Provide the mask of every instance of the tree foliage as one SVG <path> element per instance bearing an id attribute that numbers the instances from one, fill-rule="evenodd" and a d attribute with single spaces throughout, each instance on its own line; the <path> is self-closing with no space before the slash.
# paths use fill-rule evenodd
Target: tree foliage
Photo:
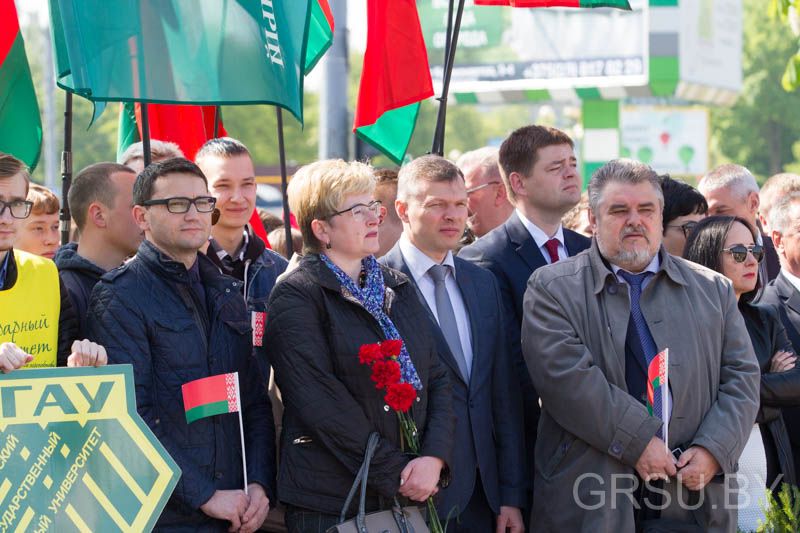
<path id="1" fill-rule="evenodd" d="M 766 176 L 782 171 L 786 165 L 794 161 L 793 145 L 800 137 L 800 101 L 797 94 L 784 92 L 781 83 L 785 58 L 796 49 L 796 40 L 788 26 L 772 24 L 761 0 L 745 0 L 743 67 L 743 86 L 741 95 L 735 105 L 730 108 L 712 110 L 713 145 L 718 148 L 726 159 L 746 166 L 757 175 Z"/>

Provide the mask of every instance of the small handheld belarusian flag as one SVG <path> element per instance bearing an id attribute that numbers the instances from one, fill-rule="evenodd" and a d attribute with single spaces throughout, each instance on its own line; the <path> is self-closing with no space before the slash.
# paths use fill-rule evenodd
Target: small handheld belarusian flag
<path id="1" fill-rule="evenodd" d="M 196 380 L 182 385 L 182 391 L 187 424 L 202 418 L 221 414 L 239 412 L 241 407 L 238 372 L 222 374 Z"/>
<path id="2" fill-rule="evenodd" d="M 663 441 L 668 444 L 669 404 L 669 378 L 668 374 L 669 362 L 669 350 L 667 348 L 655 356 L 650 362 L 648 366 L 647 391 L 647 408 L 651 416 L 657 416 L 663 423 Z"/>

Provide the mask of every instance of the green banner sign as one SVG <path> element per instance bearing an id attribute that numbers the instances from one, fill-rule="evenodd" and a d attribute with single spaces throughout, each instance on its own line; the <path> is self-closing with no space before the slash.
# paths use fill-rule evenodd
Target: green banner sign
<path id="1" fill-rule="evenodd" d="M 0 376 L 0 532 L 13 531 L 148 531 L 152 529 L 180 476 L 181 471 L 137 413 L 131 365 L 114 365 L 100 368 L 62 368 L 23 370 Z"/>

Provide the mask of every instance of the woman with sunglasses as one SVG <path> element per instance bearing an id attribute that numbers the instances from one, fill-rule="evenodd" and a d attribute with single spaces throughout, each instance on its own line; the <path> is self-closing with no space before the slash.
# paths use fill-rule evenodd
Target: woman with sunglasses
<path id="1" fill-rule="evenodd" d="M 366 512 L 391 509 L 396 495 L 421 503 L 437 492 L 441 474 L 446 473 L 455 426 L 448 375 L 439 361 L 435 338 L 428 321 L 420 319 L 427 314 L 413 284 L 401 273 L 379 265 L 373 256 L 379 249 L 378 230 L 382 204 L 374 199 L 375 180 L 372 168 L 360 162 L 319 161 L 301 168 L 290 182 L 287 199 L 302 231 L 304 254 L 297 267 L 275 286 L 271 294 L 264 342 L 284 404 L 278 484 L 280 499 L 287 505 L 286 524 L 289 532 L 322 532 L 339 522 L 339 514 L 362 461 L 370 434 L 378 431 L 381 440 L 370 465 L 366 503 Z M 410 411 L 420 432 L 421 456 L 414 458 L 405 454 L 397 416 L 371 378 L 370 367 L 360 361 L 360 347 L 392 339 L 403 341 L 397 377 L 417 389 Z M 358 496 L 346 515 L 349 519 L 356 513 Z"/>
<path id="2" fill-rule="evenodd" d="M 749 482 L 750 505 L 739 509 L 739 526 L 745 530 L 755 529 L 757 517 L 764 518 L 758 501 L 764 499 L 764 486 L 771 487 L 780 476 L 778 487 L 784 482 L 796 485 L 794 465 L 787 431 L 779 407 L 800 404 L 800 368 L 795 368 L 796 357 L 791 351 L 791 345 L 776 310 L 769 306 L 756 305 L 752 301 L 758 289 L 758 266 L 764 255 L 763 247 L 757 244 L 755 231 L 744 218 L 729 216 L 713 216 L 700 221 L 688 238 L 684 252 L 684 258 L 719 272 L 731 281 L 739 304 L 739 310 L 743 317 L 761 368 L 761 403 L 753 431 L 740 460 L 740 488 L 745 492 L 741 477 L 747 477 Z"/>

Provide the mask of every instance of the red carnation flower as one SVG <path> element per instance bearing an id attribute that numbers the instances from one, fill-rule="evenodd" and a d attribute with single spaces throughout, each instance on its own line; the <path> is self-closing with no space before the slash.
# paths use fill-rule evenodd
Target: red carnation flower
<path id="1" fill-rule="evenodd" d="M 361 364 L 371 365 L 375 362 L 383 359 L 381 348 L 379 344 L 365 344 L 360 347 L 359 354 L 359 360 Z"/>
<path id="2" fill-rule="evenodd" d="M 376 389 L 385 389 L 391 385 L 400 381 L 401 375 L 400 366 L 396 361 L 390 360 L 378 360 L 373 363 L 372 368 L 372 373 L 371 378 L 376 384 Z"/>
<path id="3" fill-rule="evenodd" d="M 405 412 L 409 410 L 417 396 L 417 392 L 411 384 L 405 383 L 392 383 L 387 389 L 385 400 L 389 407 L 397 411 Z"/>
<path id="4" fill-rule="evenodd" d="M 399 357 L 402 348 L 403 342 L 402 340 L 384 340 L 380 345 L 381 352 L 385 358 Z"/>

